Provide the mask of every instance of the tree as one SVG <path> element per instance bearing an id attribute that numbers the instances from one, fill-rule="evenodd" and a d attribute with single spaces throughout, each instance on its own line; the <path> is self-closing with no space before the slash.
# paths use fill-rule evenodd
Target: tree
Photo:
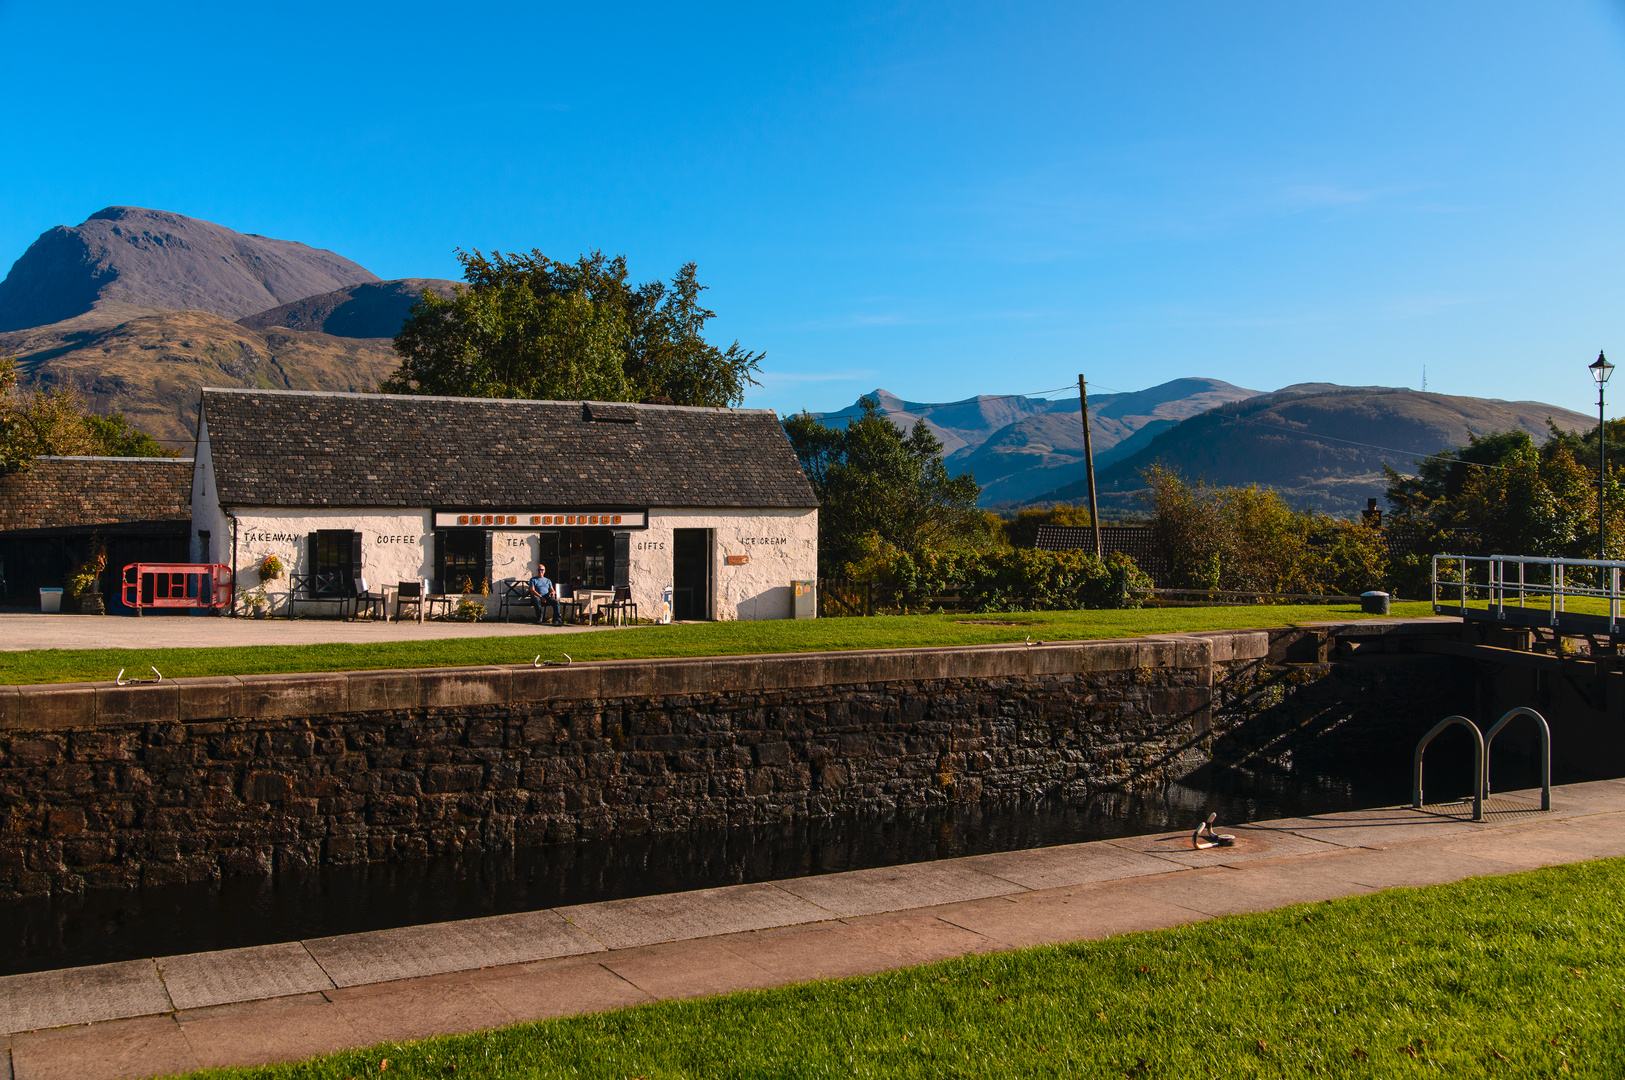
<path id="1" fill-rule="evenodd" d="M 1010 545 L 1019 548 L 1033 548 L 1036 544 L 1038 530 L 1042 526 L 1087 526 L 1092 523 L 1087 507 L 1062 504 L 1045 509 L 1024 509 L 1005 522 L 1003 531 Z"/>
<path id="2" fill-rule="evenodd" d="M 52 392 L 23 390 L 20 386 L 14 359 L 0 359 L 0 474 L 27 470 L 35 457 L 89 455 L 159 457 L 176 455 L 160 446 L 152 437 L 133 428 L 120 412 L 105 416 L 86 411 L 82 398 L 71 387 Z"/>
<path id="3" fill-rule="evenodd" d="M 1169 570 L 1166 587 L 1281 593 L 1348 595 L 1381 586 L 1389 568 L 1380 533 L 1366 525 L 1290 509 L 1274 491 L 1257 486 L 1220 488 L 1189 484 L 1165 466 L 1155 465 L 1144 471 L 1158 548 Z"/>
<path id="4" fill-rule="evenodd" d="M 704 340 L 704 328 L 716 313 L 702 306 L 695 263 L 684 264 L 668 284 L 657 281 L 631 287 L 624 257 L 609 258 L 597 250 L 571 264 L 553 260 L 534 250 L 527 255 L 475 252 L 458 252 L 467 285 L 457 286 L 449 299 L 427 290 L 412 310 L 394 344 L 403 363 L 381 388 L 384 392 L 543 399 L 658 400 L 687 405 L 738 406 L 764 355 L 743 350 L 737 342 L 722 350 Z"/>
<path id="5" fill-rule="evenodd" d="M 1426 591 L 1432 555 L 1442 553 L 1472 555 L 1497 553 L 1593 559 L 1597 554 L 1597 430 L 1581 436 L 1555 430 L 1539 448 L 1525 431 L 1510 431 L 1471 436 L 1467 444 L 1423 458 L 1412 477 L 1388 468 L 1389 531 L 1401 547 L 1397 562 L 1408 590 Z M 1611 466 L 1604 487 L 1610 558 L 1625 554 L 1625 498 L 1616 469 Z M 1625 444 L 1615 450 L 1615 441 L 1625 430 L 1609 425 L 1609 453 L 1625 453 Z"/>
<path id="6" fill-rule="evenodd" d="M 876 401 L 863 398 L 862 415 L 836 430 L 805 414 L 785 419 L 785 430 L 820 500 L 820 572 L 833 576 L 854 561 L 874 555 L 877 544 L 917 558 L 925 552 L 985 543 L 990 539 L 986 516 L 975 507 L 981 490 L 972 475 L 950 476 L 943 462 L 943 447 L 924 423 L 918 423 L 907 433 L 880 413 Z"/>

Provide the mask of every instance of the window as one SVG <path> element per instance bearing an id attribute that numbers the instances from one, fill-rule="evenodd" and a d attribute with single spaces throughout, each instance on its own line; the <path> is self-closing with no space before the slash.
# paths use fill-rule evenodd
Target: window
<path id="1" fill-rule="evenodd" d="M 477 593 L 489 577 L 490 557 L 490 534 L 482 530 L 466 529 L 449 529 L 436 532 L 437 562 L 438 577 L 443 592 L 450 593 L 468 592 Z"/>
<path id="2" fill-rule="evenodd" d="M 361 533 L 348 530 L 320 530 L 309 535 L 310 569 L 312 576 L 311 590 L 314 596 L 337 597 L 352 595 L 355 590 L 355 580 L 361 573 Z"/>

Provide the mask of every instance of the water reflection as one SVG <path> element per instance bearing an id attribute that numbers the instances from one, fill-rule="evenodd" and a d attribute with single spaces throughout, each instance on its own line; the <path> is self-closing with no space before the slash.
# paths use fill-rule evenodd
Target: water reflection
<path id="1" fill-rule="evenodd" d="M 1101 793 L 1080 802 L 1050 800 L 832 818 L 792 824 L 553 846 L 502 856 L 441 857 L 415 863 L 338 868 L 266 879 L 230 879 L 218 884 L 98 892 L 0 905 L 0 924 L 12 928 L 0 974 L 276 942 L 619 898 L 1190 828 L 1212 811 L 1223 824 L 1396 803 L 1408 798 L 1408 779 L 1389 762 L 1378 779 L 1208 769 L 1155 793 Z M 1430 766 L 1430 782 L 1439 792 L 1465 784 Z"/>

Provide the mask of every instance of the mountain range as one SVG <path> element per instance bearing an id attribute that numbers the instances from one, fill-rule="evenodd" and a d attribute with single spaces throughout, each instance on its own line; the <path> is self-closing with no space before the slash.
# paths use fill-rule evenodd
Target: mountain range
<path id="1" fill-rule="evenodd" d="M 384 281 L 352 260 L 305 244 L 243 233 L 209 222 L 160 210 L 117 206 L 100 210 L 78 226 L 48 229 L 25 251 L 0 285 L 0 356 L 15 356 L 25 379 L 42 390 L 73 386 L 99 411 L 121 410 L 139 427 L 172 446 L 183 447 L 193 436 L 199 389 L 204 385 L 371 391 L 399 365 L 391 344 L 410 307 L 427 287 L 449 294 L 453 282 L 420 278 Z"/>
<path id="2" fill-rule="evenodd" d="M 887 416 L 907 429 L 922 421 L 944 445 L 947 465 L 955 475 L 972 472 L 983 487 L 982 505 L 1005 506 L 1032 500 L 1085 474 L 1085 458 L 1079 398 L 1050 399 L 1014 396 L 985 396 L 944 404 L 908 402 L 878 388 L 839 412 L 811 414 L 834 426 L 843 426 L 849 418 L 860 414 L 863 398 L 873 399 Z M 1090 395 L 1090 437 L 1097 470 L 1140 449 L 1160 432 L 1219 405 L 1251 398 L 1261 393 L 1210 378 L 1181 378 L 1141 391 Z"/>
<path id="3" fill-rule="evenodd" d="M 1274 488 L 1293 506 L 1344 516 L 1364 508 L 1368 499 L 1384 495 L 1384 464 L 1409 473 L 1418 458 L 1466 443 L 1473 433 L 1519 429 L 1542 441 L 1552 424 L 1570 431 L 1595 423 L 1586 415 L 1540 402 L 1518 402 L 1418 392 L 1404 388 L 1297 384 L 1269 394 L 1247 390 L 1216 380 L 1187 377 L 1134 393 L 1090 396 L 1091 432 L 1097 478 L 1097 496 L 1103 518 L 1133 516 L 1144 513 L 1142 470 L 1159 462 L 1190 480 L 1225 486 L 1257 483 Z M 981 505 L 996 509 L 1087 501 L 1087 487 L 1079 399 L 979 398 L 944 404 L 908 402 L 880 389 L 865 396 L 905 429 L 923 421 L 946 446 L 945 462 L 953 474 L 972 473 L 983 487 Z M 860 413 L 862 398 L 852 408 L 818 415 L 837 427 Z"/>
<path id="4" fill-rule="evenodd" d="M 179 448 L 190 443 L 201 386 L 373 391 L 399 364 L 391 343 L 413 303 L 429 288 L 448 296 L 457 282 L 424 278 L 384 280 L 335 252 L 247 233 L 165 211 L 114 205 L 75 225 L 50 228 L 23 253 L 0 284 L 0 356 L 15 356 L 26 381 L 39 388 L 75 387 L 98 412 L 123 411 L 137 427 Z M 1517 428 L 1544 437 L 1548 422 L 1570 429 L 1590 426 L 1589 417 L 1550 405 L 1420 393 L 1406 389 L 1303 384 L 1268 393 L 1192 376 L 1142 390 L 1090 395 L 1090 433 L 1103 516 L 1143 513 L 1141 470 L 1157 462 L 1214 484 L 1261 483 L 1278 489 L 1293 505 L 1349 514 L 1382 493 L 1384 463 L 1407 472 L 1416 458 L 1465 442 L 1472 433 Z M 906 429 L 922 422 L 942 441 L 951 472 L 972 473 L 983 487 L 982 505 L 998 508 L 1083 501 L 1086 469 L 1079 399 L 987 395 L 950 403 L 911 402 L 879 388 L 866 396 Z M 814 415 L 839 426 L 861 410 L 858 403 L 847 409 Z"/>

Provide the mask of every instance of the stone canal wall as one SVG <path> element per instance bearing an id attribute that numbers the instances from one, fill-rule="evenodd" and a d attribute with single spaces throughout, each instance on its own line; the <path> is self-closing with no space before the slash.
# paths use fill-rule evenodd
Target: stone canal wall
<path id="1" fill-rule="evenodd" d="M 831 813 L 911 807 L 942 801 L 1026 797 L 1161 785 L 1206 765 L 1219 747 L 1277 758 L 1296 736 L 1326 729 L 1326 702 L 1295 708 L 1295 696 L 1344 664 L 1328 662 L 1333 631 L 1258 630 L 1081 643 L 596 663 L 560 668 L 503 667 L 184 679 L 148 686 L 85 685 L 0 687 L 0 896 L 163 884 L 316 865 L 405 858 L 648 832 L 778 821 Z M 1394 705 L 1407 732 L 1435 718 L 1429 701 Z M 1355 681 L 1358 709 L 1383 708 L 1369 682 Z M 1398 624 L 1367 638 L 1427 632 L 1427 624 Z M 1449 658 L 1410 656 L 1404 663 L 1430 665 L 1432 684 Z"/>

